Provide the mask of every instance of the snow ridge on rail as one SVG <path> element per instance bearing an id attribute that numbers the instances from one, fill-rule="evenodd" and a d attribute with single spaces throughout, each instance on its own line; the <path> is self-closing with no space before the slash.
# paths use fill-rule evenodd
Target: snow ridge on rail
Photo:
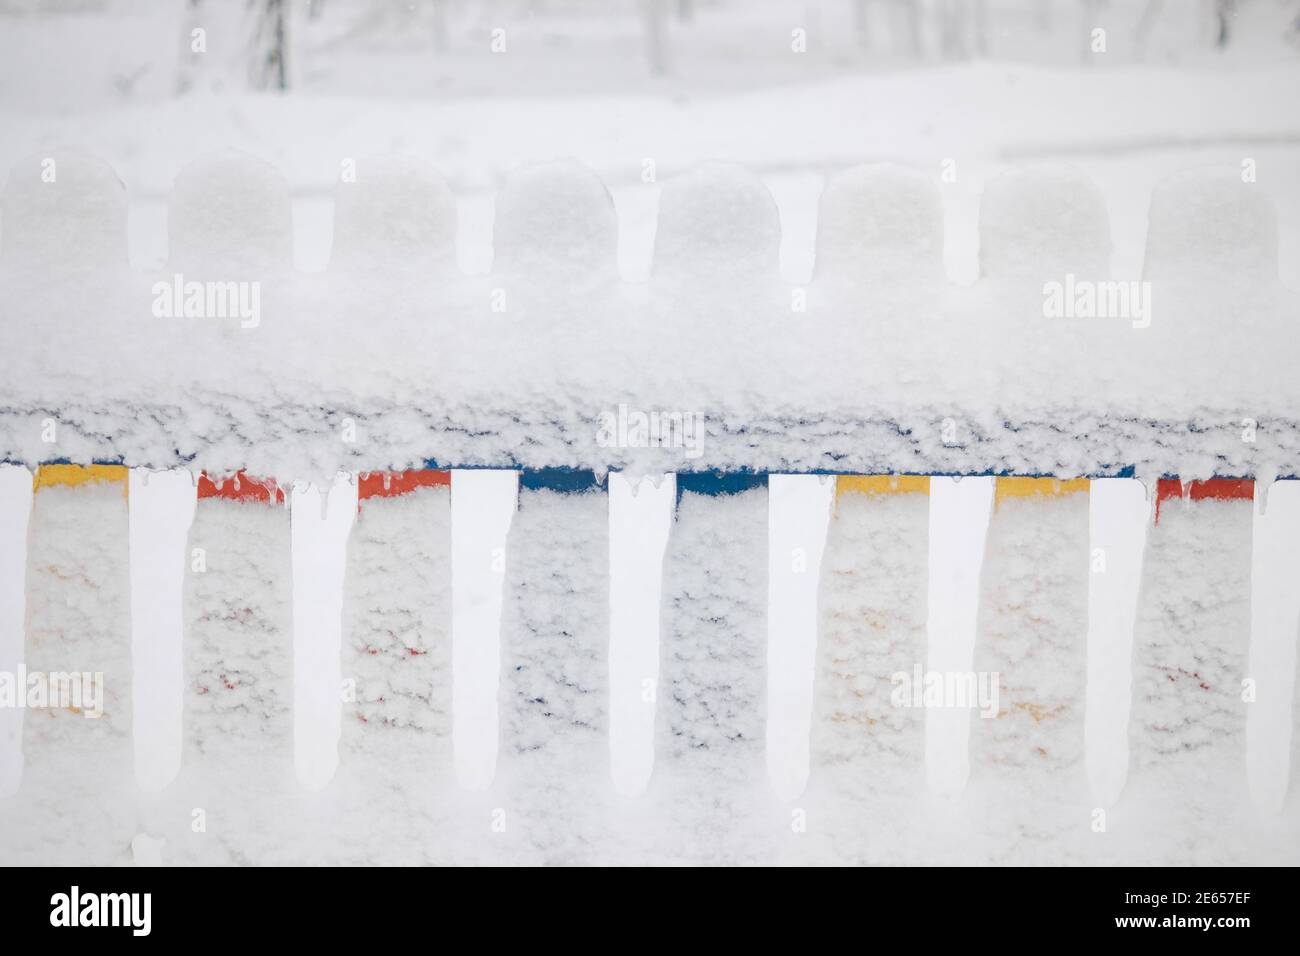
<path id="1" fill-rule="evenodd" d="M 815 277 L 804 287 L 779 278 L 780 215 L 765 185 L 743 167 L 709 162 L 662 186 L 652 278 L 633 284 L 617 274 L 618 221 L 609 192 L 591 170 L 569 161 L 522 167 L 497 196 L 492 273 L 468 277 L 455 267 L 456 200 L 441 177 L 422 161 L 390 156 L 359 161 L 337 186 L 332 261 L 323 275 L 294 272 L 291 204 L 277 169 L 239 153 L 204 157 L 179 172 L 169 205 L 169 263 L 153 273 L 131 271 L 126 254 L 127 188 L 105 162 L 72 151 L 23 160 L 12 170 L 0 203 L 0 329 L 9 361 L 0 389 L 0 460 L 27 464 L 93 461 L 294 479 L 425 466 L 788 472 L 1257 477 L 1300 475 L 1299 296 L 1277 281 L 1277 229 L 1272 203 L 1236 170 L 1200 169 L 1169 178 L 1152 196 L 1143 276 L 1110 277 L 1110 229 L 1104 196 L 1071 167 L 1023 167 L 990 182 L 980 208 L 981 279 L 970 287 L 951 284 L 943 274 L 943 207 L 937 183 L 915 171 L 887 165 L 856 167 L 830 180 L 821 199 Z"/>

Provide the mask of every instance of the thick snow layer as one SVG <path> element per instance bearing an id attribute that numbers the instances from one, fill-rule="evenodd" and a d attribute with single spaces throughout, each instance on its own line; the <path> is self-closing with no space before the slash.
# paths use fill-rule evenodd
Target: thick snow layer
<path id="1" fill-rule="evenodd" d="M 778 210 L 768 189 L 754 173 L 736 164 L 706 163 L 666 183 L 660 197 L 655 242 L 654 267 L 656 274 L 716 283 L 772 276 L 777 270 L 781 232 Z"/>
<path id="2" fill-rule="evenodd" d="M 943 277 L 943 206 L 939 188 L 929 177 L 905 167 L 881 166 L 857 166 L 832 178 L 823 190 L 819 204 L 816 249 L 816 274 L 820 281 L 836 280 L 847 285 L 869 282 L 940 282 Z"/>
<path id="3" fill-rule="evenodd" d="M 572 161 L 532 164 L 517 171 L 496 199 L 494 231 L 494 274 L 511 278 L 530 276 L 537 282 L 611 279 L 615 275 L 618 234 L 618 223 L 610 193 L 593 172 Z"/>
<path id="4" fill-rule="evenodd" d="M 335 190 L 335 221 L 330 263 L 332 269 L 352 272 L 401 268 L 431 270 L 454 262 L 457 215 L 455 199 L 443 178 L 428 164 L 414 158 L 389 156 L 359 159 L 340 172 L 340 181 Z"/>
<path id="5" fill-rule="evenodd" d="M 109 165 L 95 157 L 77 151 L 61 151 L 55 155 L 36 157 L 13 170 L 10 177 L 17 188 L 6 189 L 0 199 L 0 220 L 3 224 L 2 258 L 9 268 L 47 272 L 126 268 L 127 260 L 127 197 L 125 185 Z"/>
<path id="6" fill-rule="evenodd" d="M 6 188 L 0 295 L 10 372 L 0 387 L 0 457 L 29 463 L 57 458 L 256 472 L 286 479 L 422 465 L 625 467 L 633 472 L 744 467 L 766 471 L 1099 473 L 1264 475 L 1300 473 L 1297 301 L 1277 280 L 1276 224 L 1258 185 L 1216 168 L 1169 179 L 1153 196 L 1148 243 L 1147 308 L 1111 317 L 1046 317 L 1046 285 L 1105 281 L 1109 227 L 1098 189 L 1067 167 L 1026 167 L 990 183 L 980 210 L 984 277 L 972 287 L 950 285 L 931 266 L 942 239 L 933 192 L 920 174 L 890 166 L 862 167 L 835 180 L 827 196 L 818 275 L 806 290 L 784 284 L 772 261 L 778 219 L 764 185 L 730 166 L 707 165 L 664 186 L 653 276 L 644 284 L 622 281 L 614 265 L 619 226 L 608 192 L 594 174 L 573 162 L 527 165 L 508 181 L 497 200 L 493 274 L 475 278 L 436 264 L 451 229 L 448 199 L 435 175 L 415 162 L 362 161 L 339 203 L 338 260 L 324 276 L 293 273 L 287 190 L 275 169 L 237 154 L 204 158 L 179 172 L 170 205 L 170 263 L 155 274 L 125 269 L 122 186 L 102 163 L 54 152 L 59 178 L 43 183 L 40 154 L 16 165 Z M 698 455 L 686 460 L 682 448 L 602 441 L 599 417 L 625 403 L 632 410 L 699 414 L 705 423 Z M 241 296 L 246 315 L 216 300 L 188 317 L 167 291 L 179 282 L 210 282 Z M 429 265 L 394 271 L 360 265 L 367 256 Z M 411 212 L 388 230 L 374 221 L 381 211 L 406 204 Z M 60 425 L 54 445 L 41 440 L 46 417 Z M 861 281 L 848 281 L 861 254 Z"/>
<path id="7" fill-rule="evenodd" d="M 188 272 L 202 279 L 223 279 L 233 276 L 256 278 L 291 268 L 293 241 L 289 186 L 276 168 L 240 153 L 227 152 L 198 159 L 178 172 L 168 212 L 169 266 L 173 271 Z"/>

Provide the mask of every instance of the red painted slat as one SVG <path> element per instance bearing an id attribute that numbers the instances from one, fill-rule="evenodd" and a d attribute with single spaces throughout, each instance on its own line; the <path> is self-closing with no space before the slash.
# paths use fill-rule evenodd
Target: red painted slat
<path id="1" fill-rule="evenodd" d="M 449 471 L 420 469 L 397 472 L 374 472 L 362 474 L 358 481 L 358 497 L 360 501 L 375 497 L 396 497 L 421 488 L 429 487 L 446 486 L 450 484 L 451 476 Z"/>
<path id="2" fill-rule="evenodd" d="M 200 474 L 197 486 L 197 495 L 198 499 L 217 498 L 249 502 L 264 502 L 278 504 L 283 504 L 285 500 L 285 492 L 274 479 L 266 479 L 249 476 L 241 469 L 233 475 L 220 481 L 215 481 L 205 472 Z"/>
<path id="3" fill-rule="evenodd" d="M 1210 479 L 1203 481 L 1193 481 L 1187 495 L 1192 500 L 1252 500 L 1254 496 L 1254 479 Z M 1182 482 L 1178 479 L 1159 479 L 1157 487 L 1157 495 L 1155 520 L 1158 524 L 1161 503 L 1168 499 L 1180 499 L 1184 497 Z"/>

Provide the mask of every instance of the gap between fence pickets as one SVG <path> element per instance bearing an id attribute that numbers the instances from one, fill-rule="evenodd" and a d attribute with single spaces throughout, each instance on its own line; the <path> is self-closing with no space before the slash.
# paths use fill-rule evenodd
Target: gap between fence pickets
<path id="1" fill-rule="evenodd" d="M 794 800 L 803 792 L 809 777 L 814 688 L 819 620 L 818 602 L 820 571 L 828 534 L 831 506 L 835 498 L 837 478 L 830 476 L 800 475 L 770 475 L 768 480 L 769 510 L 767 757 L 769 776 L 776 795 L 783 800 Z"/>
<path id="2" fill-rule="evenodd" d="M 1085 713 L 1086 762 L 1093 795 L 1105 807 L 1117 802 L 1127 778 L 1129 752 L 1128 737 L 1131 697 L 1133 644 L 1147 532 L 1152 520 L 1153 504 L 1143 484 L 1134 478 L 1093 479 L 1089 486 L 1089 573 L 1087 651 L 1088 668 Z"/>
<path id="3" fill-rule="evenodd" d="M 179 772 L 182 761 L 184 641 L 183 593 L 187 566 L 186 547 L 197 504 L 197 482 L 188 470 L 151 471 L 131 468 L 128 475 L 129 550 L 133 703 L 132 722 L 137 740 L 135 770 L 137 784 L 148 793 L 162 790 Z M 146 727 L 149 735 L 148 743 L 140 740 Z"/>
<path id="4" fill-rule="evenodd" d="M 33 485 L 31 472 L 23 466 L 0 465 L 0 673 L 17 674 L 25 658 L 26 575 L 28 526 L 32 510 Z M 19 707 L 0 707 L 0 798 L 14 793 L 19 787 L 22 770 L 22 732 L 24 709 Z"/>
<path id="5" fill-rule="evenodd" d="M 519 472 L 514 470 L 473 470 L 452 470 L 451 484 L 453 739 L 458 784 L 470 790 L 485 790 L 495 777 L 499 740 L 498 690 L 500 677 L 500 633 L 504 595 L 507 539 L 518 504 Z"/>
<path id="6" fill-rule="evenodd" d="M 357 482 L 340 474 L 325 492 L 313 485 L 295 484 L 291 499 L 292 568 L 293 584 L 294 720 L 295 767 L 299 781 L 307 790 L 323 790 L 333 776 L 339 761 L 338 746 L 342 715 L 342 677 L 341 666 L 342 606 L 348 536 L 355 521 L 358 504 Z"/>
<path id="7" fill-rule="evenodd" d="M 976 636 L 982 567 L 997 478 L 980 476 L 960 478 L 935 477 L 930 482 L 928 540 L 927 628 L 927 675 L 964 674 L 972 671 Z M 939 707 L 927 709 L 925 724 L 926 773 L 931 792 L 948 800 L 956 800 L 964 789 L 970 771 L 969 740 L 971 711 L 965 708 Z"/>
<path id="8" fill-rule="evenodd" d="M 1300 768 L 1290 767 L 1293 733 L 1297 732 L 1293 715 L 1295 705 L 1297 640 L 1300 620 L 1300 481 L 1284 481 L 1265 486 L 1256 482 L 1252 535 L 1251 598 L 1251 636 L 1249 658 L 1241 692 L 1252 702 L 1248 710 L 1246 741 L 1247 772 L 1253 801 L 1264 811 L 1274 813 L 1281 811 L 1290 779 Z"/>
<path id="9" fill-rule="evenodd" d="M 664 559 L 673 521 L 676 497 L 676 476 L 671 473 L 633 478 L 612 471 L 608 484 L 609 509 L 610 623 L 609 674 L 610 700 L 609 742 L 613 783 L 618 792 L 631 797 L 645 792 L 653 771 L 655 714 L 660 672 L 660 627 Z"/>

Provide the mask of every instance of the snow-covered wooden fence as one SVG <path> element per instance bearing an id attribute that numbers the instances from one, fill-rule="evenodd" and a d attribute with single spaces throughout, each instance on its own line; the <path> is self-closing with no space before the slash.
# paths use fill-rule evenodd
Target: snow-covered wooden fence
<path id="1" fill-rule="evenodd" d="M 1034 860 L 1106 862 L 1295 859 L 1296 794 L 1287 795 L 1300 587 L 1300 482 L 1300 417 L 1296 294 L 1278 283 L 1273 207 L 1237 175 L 1205 170 L 1172 178 L 1152 196 L 1144 275 L 1113 280 L 1105 198 L 1070 168 L 1026 168 L 991 183 L 980 210 L 980 282 L 956 287 L 943 276 L 943 204 L 929 179 L 898 167 L 857 167 L 830 181 L 821 202 L 814 281 L 794 287 L 779 278 L 780 217 L 763 184 L 740 167 L 711 163 L 663 186 L 651 280 L 629 284 L 616 270 L 617 215 L 601 181 L 572 162 L 523 168 L 498 195 L 492 273 L 467 277 L 455 268 L 455 198 L 435 173 L 414 159 L 363 159 L 338 187 L 332 260 L 325 274 L 295 273 L 288 189 L 274 168 L 240 155 L 211 156 L 180 172 L 170 205 L 168 266 L 147 275 L 127 267 L 125 187 L 102 161 L 57 152 L 16 166 L 0 208 L 0 317 L 8 358 L 0 388 L 2 657 L 15 696 L 22 671 L 103 673 L 102 718 L 52 708 L 3 707 L 6 856 L 102 863 L 161 850 L 169 862 Z M 955 706 L 931 685 L 997 675 L 998 697 Z M 50 850 L 54 827 L 80 834 Z"/>

